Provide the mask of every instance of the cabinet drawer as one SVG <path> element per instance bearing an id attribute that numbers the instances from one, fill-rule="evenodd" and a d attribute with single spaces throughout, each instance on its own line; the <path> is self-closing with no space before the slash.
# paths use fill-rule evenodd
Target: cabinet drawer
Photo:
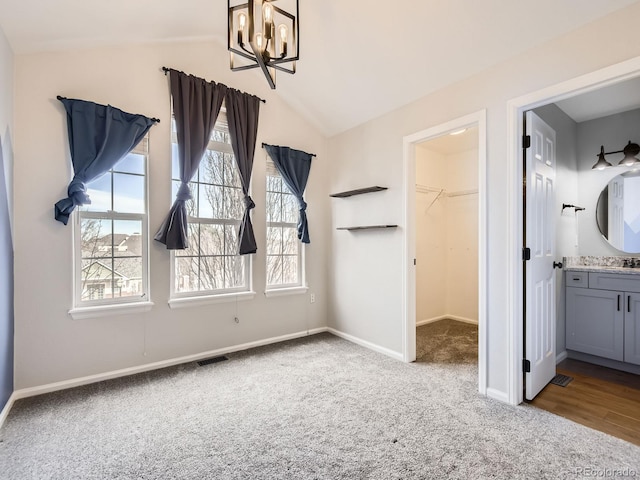
<path id="1" fill-rule="evenodd" d="M 640 292 L 640 275 L 636 274 L 617 274 L 597 273 L 589 273 L 589 288 L 594 289 L 612 290 L 628 292 Z"/>
<path id="2" fill-rule="evenodd" d="M 588 288 L 588 272 L 580 272 L 566 271 L 566 285 L 574 287 L 581 287 Z"/>

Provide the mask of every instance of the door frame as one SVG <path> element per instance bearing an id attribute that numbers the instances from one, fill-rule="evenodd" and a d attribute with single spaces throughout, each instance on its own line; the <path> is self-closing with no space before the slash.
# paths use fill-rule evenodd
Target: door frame
<path id="1" fill-rule="evenodd" d="M 510 248 L 508 260 L 508 286 L 507 298 L 509 315 L 508 330 L 509 355 L 508 372 L 508 402 L 515 405 L 523 403 L 523 374 L 522 369 L 524 330 L 523 326 L 524 316 L 523 270 L 522 253 L 524 219 L 523 215 L 522 180 L 523 176 L 522 155 L 522 138 L 523 134 L 522 117 L 525 111 L 552 103 L 581 94 L 589 92 L 640 76 L 640 56 L 636 58 L 607 67 L 507 101 L 507 174 L 509 179 L 508 244 Z"/>
<path id="2" fill-rule="evenodd" d="M 488 299 L 487 258 L 487 154 L 486 110 L 479 111 L 403 137 L 404 201 L 404 222 L 403 281 L 403 317 L 402 336 L 403 342 L 402 357 L 405 362 L 415 361 L 416 357 L 416 270 L 413 262 L 416 257 L 416 159 L 415 148 L 417 144 L 445 135 L 459 129 L 478 126 L 478 273 L 479 277 L 478 318 L 478 389 L 481 394 L 486 395 L 487 363 L 486 332 L 487 304 Z"/>

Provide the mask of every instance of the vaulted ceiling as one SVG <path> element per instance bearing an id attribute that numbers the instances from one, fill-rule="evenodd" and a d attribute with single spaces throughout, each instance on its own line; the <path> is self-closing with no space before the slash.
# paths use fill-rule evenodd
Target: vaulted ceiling
<path id="1" fill-rule="evenodd" d="M 327 135 L 336 134 L 408 103 L 453 82 L 461 80 L 614 11 L 634 3 L 639 0 L 482 0 L 396 0 L 392 2 L 374 2 L 370 0 L 300 0 L 301 56 L 295 75 L 278 74 L 276 92 Z M 33 52 L 141 43 L 211 39 L 226 46 L 227 1 L 219 0 L 112 0 L 99 2 L 92 0 L 1 0 L 0 5 L 0 24 L 16 55 Z M 290 0 L 279 0 L 284 9 Z M 256 70 L 242 74 L 261 75 Z"/>

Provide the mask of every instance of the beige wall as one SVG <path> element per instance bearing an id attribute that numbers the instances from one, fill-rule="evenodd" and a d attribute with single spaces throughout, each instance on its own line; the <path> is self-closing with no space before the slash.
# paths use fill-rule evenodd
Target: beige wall
<path id="1" fill-rule="evenodd" d="M 447 196 L 451 193 L 478 190 L 478 150 L 470 150 L 454 154 L 443 155 L 428 149 L 427 142 L 416 149 L 416 179 L 418 184 L 444 189 L 444 193 L 439 196 L 435 193 L 416 193 L 416 318 L 418 322 L 445 316 L 478 322 L 478 194 Z"/>
<path id="2" fill-rule="evenodd" d="M 272 92 L 258 71 L 238 73 L 229 72 L 227 51 L 221 46 L 206 42 L 58 52 L 16 56 L 16 133 L 15 137 L 16 233 L 16 389 L 20 389 L 127 368 L 295 333 L 326 326 L 328 239 L 328 161 L 325 152 L 326 139 L 295 113 Z M 144 314 L 113 316 L 75 321 L 67 314 L 72 305 L 72 225 L 65 226 L 53 219 L 53 203 L 64 197 L 71 175 L 64 110 L 56 95 L 112 104 L 124 110 L 162 119 L 150 132 L 149 193 L 149 223 L 152 236 L 163 220 L 171 204 L 170 167 L 170 114 L 168 80 L 159 69 L 166 65 L 258 95 L 268 101 L 262 105 L 257 142 L 289 145 L 315 154 L 306 193 L 311 242 L 306 251 L 307 282 L 317 301 L 311 305 L 308 294 L 265 299 L 265 150 L 257 148 L 251 191 L 257 205 L 252 214 L 259 251 L 253 262 L 254 290 L 258 293 L 253 300 L 179 309 L 168 308 L 170 253 L 159 242 L 150 241 L 151 299 L 156 305 Z M 236 315 L 241 323 L 233 323 Z"/>
<path id="3" fill-rule="evenodd" d="M 509 354 L 510 316 L 508 299 L 509 257 L 513 247 L 508 242 L 510 216 L 509 187 L 513 179 L 508 176 L 508 162 L 515 161 L 507 151 L 507 102 L 511 99 L 579 76 L 640 55 L 640 44 L 614 32 L 634 30 L 640 17 L 640 4 L 635 4 L 470 78 L 428 95 L 417 101 L 330 139 L 329 152 L 332 163 L 331 190 L 337 190 L 375 184 L 390 187 L 381 195 L 364 200 L 358 205 L 364 212 L 365 221 L 396 223 L 400 227 L 392 232 L 380 232 L 357 239 L 334 231 L 332 243 L 333 255 L 332 299 L 330 325 L 344 332 L 393 352 L 402 353 L 403 307 L 404 194 L 403 179 L 403 137 L 483 109 L 487 111 L 488 262 L 487 360 L 488 364 L 487 385 L 490 396 L 503 399 L 510 398 L 510 368 L 517 368 Z M 334 205 L 334 218 L 354 214 L 351 208 Z M 397 88 L 402 88 L 402 80 L 399 76 Z"/>

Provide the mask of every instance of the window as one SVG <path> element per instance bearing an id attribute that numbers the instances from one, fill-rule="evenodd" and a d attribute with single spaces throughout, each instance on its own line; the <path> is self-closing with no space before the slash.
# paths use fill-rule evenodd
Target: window
<path id="1" fill-rule="evenodd" d="M 202 295 L 213 295 L 248 291 L 250 286 L 249 257 L 238 255 L 238 233 L 241 219 L 244 213 L 244 198 L 227 127 L 226 116 L 223 108 L 219 115 L 206 152 L 200 163 L 199 168 L 189 184 L 193 199 L 187 202 L 189 249 L 173 251 L 173 298 Z M 172 199 L 176 196 L 180 184 L 179 171 L 178 148 L 174 123 L 172 147 L 173 178 Z"/>
<path id="2" fill-rule="evenodd" d="M 147 246 L 147 185 L 148 137 L 145 137 L 132 151 L 103 176 L 87 184 L 87 192 L 91 199 L 91 204 L 81 206 L 78 210 L 75 232 L 76 270 L 75 303 L 76 307 L 148 301 Z"/>
<path id="3" fill-rule="evenodd" d="M 283 288 L 301 286 L 303 282 L 302 247 L 297 235 L 297 226 L 299 211 L 297 200 L 287 187 L 272 161 L 268 158 L 267 162 L 266 187 L 266 212 L 267 224 L 266 267 L 267 289 Z"/>

